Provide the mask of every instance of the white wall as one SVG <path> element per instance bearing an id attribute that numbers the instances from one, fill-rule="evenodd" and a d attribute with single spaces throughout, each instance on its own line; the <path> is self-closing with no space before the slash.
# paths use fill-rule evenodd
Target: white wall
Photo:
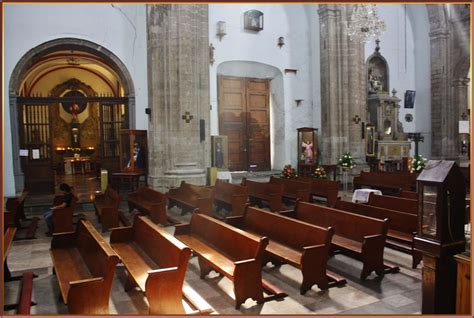
<path id="1" fill-rule="evenodd" d="M 431 113 L 430 80 L 430 57 L 429 24 L 426 5 L 398 4 L 379 4 L 377 6 L 380 18 L 384 20 L 386 25 L 386 30 L 380 38 L 381 53 L 386 59 L 389 65 L 390 91 L 395 88 L 397 92 L 396 96 L 401 99 L 399 116 L 405 132 L 421 132 L 425 139 L 424 143 L 420 143 L 420 153 L 425 157 L 431 157 Z M 404 95 L 406 90 L 416 90 L 415 105 L 413 109 L 404 109 Z M 375 42 L 366 43 L 365 50 L 366 59 L 373 53 L 375 48 Z M 415 118 L 410 123 L 405 120 L 405 115 L 409 113 Z M 412 143 L 411 155 L 414 155 L 414 143 Z"/>
<path id="2" fill-rule="evenodd" d="M 8 102 L 8 96 L 10 77 L 14 68 L 22 56 L 31 49 L 45 42 L 55 39 L 69 37 L 89 40 L 100 45 L 114 53 L 126 66 L 132 78 L 135 89 L 136 105 L 136 129 L 148 129 L 148 120 L 144 110 L 148 104 L 147 69 L 147 59 L 146 8 L 145 4 L 4 4 L 4 91 L 8 94 L 4 98 L 4 129 L 5 133 L 4 142 L 4 196 L 14 195 L 14 183 L 12 159 L 12 144 L 10 136 L 10 112 Z"/>
<path id="3" fill-rule="evenodd" d="M 218 66 L 224 62 L 231 61 L 257 62 L 277 68 L 282 74 L 283 105 L 279 105 L 285 111 L 281 122 L 277 122 L 273 128 L 272 138 L 272 168 L 279 170 L 287 163 L 296 164 L 296 129 L 303 126 L 313 127 L 313 90 L 315 85 L 312 80 L 311 73 L 314 68 L 312 61 L 311 35 L 309 17 L 311 10 L 315 10 L 315 5 L 287 4 L 283 5 L 269 4 L 209 4 L 209 33 L 210 41 L 215 48 L 215 60 L 214 65 L 210 67 L 211 125 L 211 135 L 218 134 L 217 82 Z M 258 10 L 264 13 L 264 30 L 257 33 L 243 30 L 243 15 L 245 11 L 253 9 Z M 226 34 L 220 42 L 216 34 L 216 25 L 218 21 L 226 21 Z M 280 49 L 277 45 L 278 37 L 285 37 L 285 45 Z M 285 74 L 284 69 L 297 69 L 297 75 Z M 294 99 L 304 99 L 298 108 Z M 277 130 L 284 129 L 284 135 Z M 274 136 L 284 136 L 282 140 Z M 319 73 L 319 61 L 316 69 Z"/>

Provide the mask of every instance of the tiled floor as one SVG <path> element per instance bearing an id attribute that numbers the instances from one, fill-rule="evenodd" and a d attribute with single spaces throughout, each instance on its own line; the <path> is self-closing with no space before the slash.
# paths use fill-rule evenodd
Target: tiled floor
<path id="1" fill-rule="evenodd" d="M 411 269 L 411 256 L 386 247 L 385 252 L 385 260 L 400 266 L 400 272 L 379 277 L 373 274 L 365 281 L 360 281 L 359 276 L 362 265 L 357 261 L 342 255 L 336 255 L 328 261 L 329 270 L 347 278 L 347 285 L 340 287 L 334 287 L 324 291 L 314 287 L 304 295 L 300 295 L 301 272 L 287 264 L 277 267 L 267 266 L 263 267 L 263 277 L 288 294 L 283 300 L 271 301 L 259 304 L 249 299 L 238 311 L 234 307 L 232 284 L 228 279 L 213 273 L 202 281 L 199 277 L 199 268 L 195 257 L 190 260 L 186 276 L 186 285 L 193 290 L 219 314 L 400 314 L 415 314 L 421 311 L 421 269 Z M 38 303 L 31 311 L 35 314 L 67 314 L 67 307 L 58 300 L 59 290 L 56 278 L 52 273 L 52 263 L 49 255 L 50 239 L 44 235 L 46 228 L 44 222 L 40 220 L 40 226 L 37 232 L 37 239 L 14 242 L 13 247 L 8 258 L 8 264 L 14 275 L 27 271 L 33 271 L 39 276 L 34 281 L 33 300 Z M 147 302 L 142 293 L 136 290 L 124 293 L 125 273 L 123 266 L 119 265 L 116 270 L 110 302 L 110 314 L 147 314 Z M 84 178 L 73 183 L 80 198 L 76 212 L 83 213 L 100 231 L 100 227 L 94 214 L 90 198 L 99 187 L 97 179 Z M 33 206 L 26 210 L 27 215 L 40 215 L 49 205 L 50 197 L 28 198 L 27 205 Z M 9 282 L 5 284 L 5 303 L 13 303 L 18 295 L 19 282 Z M 168 213 L 185 223 L 190 218 L 189 214 L 182 216 L 179 209 L 174 208 Z M 108 240 L 110 233 L 100 233 Z M 120 209 L 128 210 L 124 201 Z M 173 226 L 165 229 L 173 233 Z M 350 194 L 340 194 L 349 198 Z"/>

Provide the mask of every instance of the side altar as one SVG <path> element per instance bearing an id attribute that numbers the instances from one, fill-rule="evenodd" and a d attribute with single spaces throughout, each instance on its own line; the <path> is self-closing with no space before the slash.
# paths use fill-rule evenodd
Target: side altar
<path id="1" fill-rule="evenodd" d="M 403 132 L 403 128 L 399 118 L 400 99 L 396 95 L 397 91 L 393 89 L 390 96 L 389 79 L 389 70 L 388 63 L 380 53 L 379 39 L 377 42 L 375 52 L 367 59 L 368 89 L 367 107 L 368 113 L 368 119 L 366 141 L 367 141 L 366 148 L 367 161 L 371 161 L 378 160 L 382 163 L 389 161 L 402 161 L 402 157 L 408 157 L 412 142 L 408 140 L 407 134 Z"/>

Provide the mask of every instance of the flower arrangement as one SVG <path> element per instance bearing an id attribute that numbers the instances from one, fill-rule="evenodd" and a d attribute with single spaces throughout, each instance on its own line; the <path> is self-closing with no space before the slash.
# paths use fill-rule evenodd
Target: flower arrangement
<path id="1" fill-rule="evenodd" d="M 289 164 L 285 165 L 281 173 L 281 177 L 284 178 L 289 179 L 297 177 L 296 170 L 290 165 L 292 164 Z"/>
<path id="2" fill-rule="evenodd" d="M 409 169 L 411 173 L 418 173 L 422 171 L 424 169 L 426 160 L 423 156 L 419 155 L 416 155 L 410 160 L 409 165 Z"/>
<path id="3" fill-rule="evenodd" d="M 327 177 L 326 172 L 324 168 L 325 167 L 319 166 L 315 169 L 313 176 L 318 179 L 326 179 Z"/>
<path id="4" fill-rule="evenodd" d="M 343 168 L 348 168 L 350 169 L 354 167 L 355 166 L 355 162 L 350 153 L 351 152 L 345 152 L 339 160 L 337 164 Z"/>

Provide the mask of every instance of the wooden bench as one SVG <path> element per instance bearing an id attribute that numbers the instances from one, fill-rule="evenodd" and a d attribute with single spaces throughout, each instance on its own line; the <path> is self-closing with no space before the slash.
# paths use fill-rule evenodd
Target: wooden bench
<path id="1" fill-rule="evenodd" d="M 74 196 L 69 207 L 59 208 L 53 210 L 53 221 L 54 229 L 53 233 L 72 232 L 73 230 L 73 216 L 74 212 L 77 202 L 77 198 Z M 53 200 L 53 206 L 57 206 L 64 202 L 64 195 L 57 195 Z"/>
<path id="2" fill-rule="evenodd" d="M 335 208 L 345 211 L 380 219 L 389 219 L 389 227 L 386 240 L 386 246 L 408 253 L 412 255 L 412 268 L 416 268 L 422 258 L 422 256 L 420 252 L 414 250 L 413 241 L 417 231 L 418 219 L 416 215 L 410 214 L 389 209 L 382 208 L 365 204 L 361 204 L 344 201 L 339 200 L 336 204 Z"/>
<path id="3" fill-rule="evenodd" d="M 297 180 L 303 182 L 307 182 L 311 184 L 310 191 L 311 197 L 309 202 L 315 202 L 314 197 L 322 197 L 326 199 L 326 205 L 333 208 L 336 203 L 338 198 L 338 194 L 340 187 L 340 182 L 326 179 L 320 179 L 305 177 L 297 177 L 296 181 Z"/>
<path id="4" fill-rule="evenodd" d="M 21 195 L 13 197 L 8 197 L 5 203 L 4 224 L 7 226 L 13 225 L 20 229 L 21 227 L 21 221 L 27 220 L 24 210 L 24 206 L 26 198 L 28 194 L 28 191 L 23 191 Z"/>
<path id="5" fill-rule="evenodd" d="M 109 298 L 116 265 L 119 261 L 118 256 L 95 229 L 89 221 L 81 219 L 78 224 L 75 232 L 62 233 L 53 235 L 50 252 L 54 268 L 60 288 L 60 295 L 63 301 L 68 307 L 70 314 L 83 314 L 87 315 L 100 314 L 108 314 L 109 310 Z"/>
<path id="6" fill-rule="evenodd" d="M 391 196 L 383 195 L 377 195 L 373 193 L 370 193 L 368 203 L 368 205 L 389 209 L 390 209 L 415 215 L 418 216 L 418 200 L 414 200 L 410 199 Z"/>
<path id="7" fill-rule="evenodd" d="M 102 225 L 102 230 L 103 232 L 115 227 L 119 227 L 119 222 L 118 209 L 120 205 L 121 199 L 119 193 L 112 188 L 113 187 L 108 186 L 104 194 L 96 195 L 94 202 L 95 212 L 98 217 L 99 221 Z"/>
<path id="8" fill-rule="evenodd" d="M 9 269 L 7 261 L 7 257 L 10 251 L 15 235 L 17 231 L 17 228 L 13 226 L 7 226 L 5 227 L 3 243 L 4 249 L 3 255 L 4 271 L 4 281 L 9 281 L 14 280 Z"/>
<path id="9" fill-rule="evenodd" d="M 170 314 L 186 314 L 182 303 L 183 297 L 183 284 L 191 250 L 173 236 L 157 226 L 145 217 L 136 215 L 132 226 L 112 229 L 110 240 L 111 245 L 121 259 L 128 273 L 128 281 L 126 291 L 137 285 L 145 293 L 149 304 L 149 314 L 165 315 Z"/>
<path id="10" fill-rule="evenodd" d="M 415 200 L 418 200 L 419 196 L 418 192 L 411 191 L 401 190 L 399 196 L 399 197 L 404 198 Z"/>
<path id="11" fill-rule="evenodd" d="M 231 213 L 229 214 L 232 216 L 242 215 L 248 200 L 248 191 L 247 187 L 222 181 L 217 179 L 214 188 L 214 202 L 216 206 L 217 211 L 222 208 L 230 209 Z"/>
<path id="12" fill-rule="evenodd" d="M 384 275 L 386 267 L 391 271 L 398 271 L 400 268 L 385 265 L 383 259 L 383 253 L 388 226 L 387 220 L 380 220 L 313 204 L 302 202 L 297 202 L 294 211 L 284 212 L 283 214 L 297 219 L 306 222 L 323 227 L 333 227 L 335 230 L 332 240 L 332 244 L 333 250 L 342 252 L 347 255 L 363 262 L 363 268 L 359 278 L 364 279 L 373 271 L 378 275 Z"/>
<path id="13" fill-rule="evenodd" d="M 200 270 L 201 280 L 213 269 L 222 274 L 234 282 L 235 308 L 239 309 L 241 304 L 248 298 L 252 298 L 261 304 L 264 300 L 261 270 L 265 249 L 268 243 L 268 238 L 258 238 L 223 222 L 206 215 L 199 213 L 194 213 L 189 224 L 176 225 L 175 236 L 185 244 L 190 247 L 198 257 Z"/>
<path id="14" fill-rule="evenodd" d="M 269 182 L 270 184 L 281 185 L 283 188 L 283 192 L 282 194 L 283 198 L 295 201 L 298 199 L 304 202 L 310 202 L 310 184 L 306 182 L 301 182 L 296 179 L 287 179 L 271 176 Z"/>
<path id="15" fill-rule="evenodd" d="M 182 210 L 182 214 L 193 211 L 198 208 L 201 213 L 212 216 L 213 212 L 213 207 L 214 195 L 213 190 L 204 186 L 199 186 L 190 184 L 182 181 L 179 188 L 170 189 L 168 193 L 168 210 L 174 206 L 179 206 Z"/>
<path id="16" fill-rule="evenodd" d="M 139 187 L 137 191 L 129 193 L 127 198 L 130 213 L 135 208 L 144 213 L 149 215 L 151 219 L 154 223 L 165 225 L 168 223 L 168 220 L 166 212 L 166 207 L 168 195 L 167 193 L 164 194 L 155 190 L 151 189 L 147 187 Z"/>
<path id="17" fill-rule="evenodd" d="M 248 180 L 244 177 L 241 183 L 242 186 L 247 186 L 248 188 L 249 201 L 251 205 L 256 205 L 256 204 L 260 207 L 262 207 L 264 203 L 268 204 L 270 210 L 274 212 L 281 211 L 283 206 L 282 201 L 283 191 L 283 187 L 280 183 L 279 185 L 269 183 L 257 182 Z"/>
<path id="18" fill-rule="evenodd" d="M 252 207 L 247 206 L 243 216 L 229 217 L 226 220 L 227 223 L 253 234 L 270 238 L 266 250 L 265 263 L 269 261 L 287 263 L 301 270 L 303 276 L 303 280 L 300 289 L 300 293 L 305 294 L 316 283 L 321 290 L 329 288 L 331 281 L 339 283 L 345 283 L 344 279 L 336 279 L 334 274 L 331 275 L 327 274 L 327 262 L 331 245 L 331 240 L 334 233 L 334 228 L 324 228 Z"/>
<path id="19" fill-rule="evenodd" d="M 369 187 L 375 189 L 379 189 L 384 194 L 394 195 L 398 195 L 401 190 L 412 191 L 416 189 L 416 180 L 417 176 L 414 174 L 406 172 L 367 172 L 361 171 L 360 176 L 354 177 L 353 181 L 354 189 L 365 187 Z"/>
<path id="20" fill-rule="evenodd" d="M 36 305 L 36 303 L 32 301 L 33 283 L 33 279 L 37 276 L 32 272 L 24 272 L 21 277 L 21 289 L 19 295 L 18 302 L 13 304 L 5 304 L 3 308 L 4 311 L 16 310 L 16 315 L 30 315 L 31 307 L 32 306 Z"/>

